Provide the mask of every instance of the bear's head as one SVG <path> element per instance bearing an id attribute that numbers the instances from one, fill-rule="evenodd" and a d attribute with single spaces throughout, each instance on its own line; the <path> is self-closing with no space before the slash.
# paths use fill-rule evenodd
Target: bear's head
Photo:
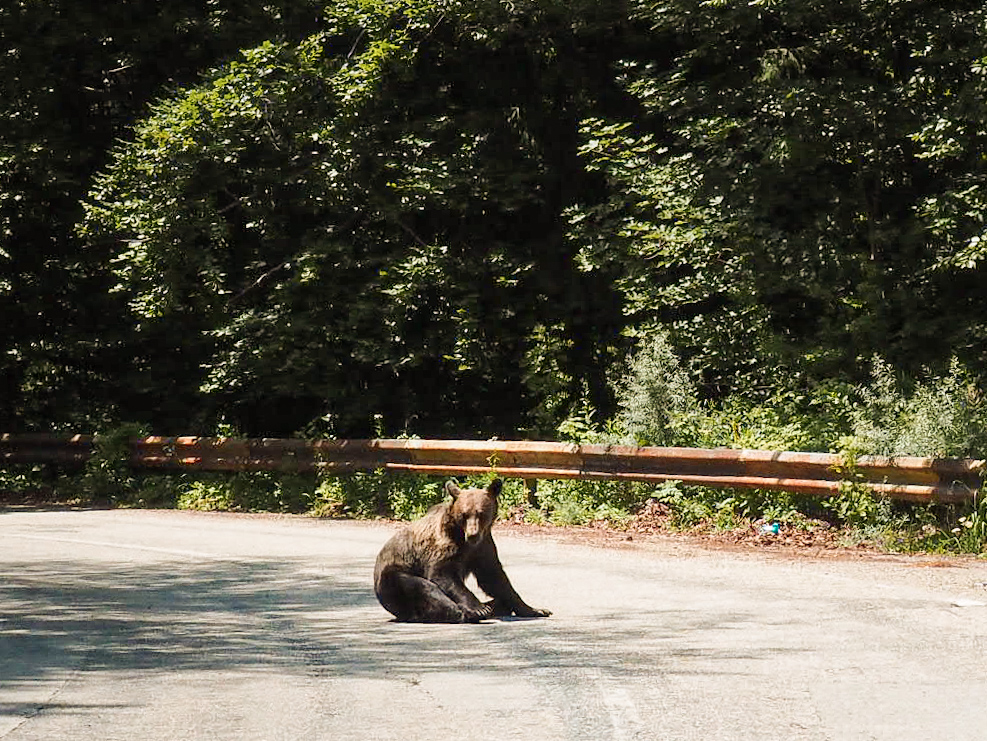
<path id="1" fill-rule="evenodd" d="M 476 544 L 485 538 L 489 533 L 497 514 L 498 504 L 498 497 L 502 488 L 502 480 L 498 478 L 493 480 L 487 488 L 460 489 L 453 481 L 446 481 L 445 490 L 452 498 L 448 513 L 448 524 L 460 533 L 468 544 Z"/>

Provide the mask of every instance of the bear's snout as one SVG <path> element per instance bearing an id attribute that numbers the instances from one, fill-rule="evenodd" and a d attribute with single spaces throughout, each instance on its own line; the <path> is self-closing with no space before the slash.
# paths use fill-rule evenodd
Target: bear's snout
<path id="1" fill-rule="evenodd" d="M 475 517 L 471 517 L 466 519 L 464 531 L 467 541 L 472 542 L 479 540 L 482 535 L 483 531 L 481 520 Z"/>

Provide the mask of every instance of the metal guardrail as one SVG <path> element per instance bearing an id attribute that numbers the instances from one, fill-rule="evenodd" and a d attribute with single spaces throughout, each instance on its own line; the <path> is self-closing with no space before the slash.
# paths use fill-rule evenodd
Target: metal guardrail
<path id="1" fill-rule="evenodd" d="M 496 471 L 500 476 L 533 479 L 625 480 L 657 483 L 672 481 L 712 487 L 766 489 L 825 496 L 839 492 L 841 481 L 852 480 L 882 497 L 923 502 L 957 502 L 971 499 L 979 488 L 985 468 L 984 460 L 861 456 L 850 467 L 836 454 L 725 449 L 661 448 L 522 441 L 470 441 L 402 439 L 328 440 L 245 439 L 154 436 L 131 440 L 130 464 L 136 468 L 166 471 L 282 471 L 338 473 L 377 469 L 452 476 Z M 0 466 L 29 463 L 47 463 L 81 468 L 94 450 L 93 436 L 14 435 L 0 435 Z"/>

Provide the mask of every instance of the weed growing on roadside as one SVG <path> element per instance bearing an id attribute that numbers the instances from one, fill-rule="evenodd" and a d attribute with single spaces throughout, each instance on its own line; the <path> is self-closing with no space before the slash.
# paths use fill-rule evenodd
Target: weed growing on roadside
<path id="1" fill-rule="evenodd" d="M 309 512 L 318 516 L 368 518 L 385 516 L 389 514 L 390 507 L 388 501 L 389 477 L 384 469 L 373 471 L 320 477 L 318 485 L 309 498 L 308 507 Z"/>
<path id="2" fill-rule="evenodd" d="M 865 485 L 863 476 L 857 464 L 859 453 L 852 439 L 847 439 L 847 446 L 840 454 L 840 463 L 834 467 L 834 472 L 840 476 L 839 491 L 837 495 L 822 500 L 822 507 L 833 515 L 838 523 L 851 528 L 873 527 L 887 522 L 887 506 L 876 498 Z"/>
<path id="3" fill-rule="evenodd" d="M 94 440 L 93 450 L 82 473 L 65 481 L 83 501 L 116 504 L 135 504 L 139 498 L 138 480 L 135 476 L 130 465 L 130 440 L 147 434 L 142 426 L 134 424 L 122 424 L 97 435 Z"/>
<path id="4" fill-rule="evenodd" d="M 25 464 L 21 465 L 11 465 L 0 470 L 0 496 L 6 494 L 13 495 L 14 499 L 39 497 L 46 498 L 51 497 L 55 476 L 50 466 L 39 464 L 34 465 Z"/>
<path id="5" fill-rule="evenodd" d="M 179 495 L 177 501 L 177 508 L 182 509 L 205 511 L 226 511 L 234 509 L 235 495 L 233 481 L 228 477 L 201 479 L 191 480 Z"/>
<path id="6" fill-rule="evenodd" d="M 879 358 L 873 360 L 872 383 L 860 389 L 862 403 L 854 410 L 853 429 L 854 446 L 862 452 L 888 456 L 907 455 L 946 457 L 982 456 L 987 449 L 987 403 L 973 376 L 954 358 L 945 376 L 931 376 L 921 381 L 908 383 L 898 378 L 892 367 Z"/>
<path id="7" fill-rule="evenodd" d="M 292 474 L 269 472 L 238 472 L 230 474 L 221 473 L 185 475 L 179 487 L 176 504 L 179 509 L 191 509 L 205 511 L 290 512 L 300 512 L 305 510 L 307 502 L 307 493 L 311 491 L 315 482 L 314 477 L 301 474 Z"/>
<path id="8" fill-rule="evenodd" d="M 987 497 L 981 489 L 976 495 L 972 506 L 961 516 L 957 518 L 955 526 L 951 528 L 947 540 L 952 550 L 968 553 L 984 553 L 987 549 Z"/>
<path id="9" fill-rule="evenodd" d="M 693 383 L 686 370 L 681 365 L 666 334 L 657 332 L 644 340 L 638 352 L 631 358 L 628 374 L 616 383 L 620 411 L 618 419 L 619 426 L 633 439 L 642 444 L 665 446 L 695 444 L 695 432 L 704 414 Z"/>
<path id="10" fill-rule="evenodd" d="M 525 519 L 530 522 L 545 523 L 566 526 L 581 526 L 593 523 L 605 523 L 619 528 L 627 524 L 631 517 L 630 511 L 645 500 L 650 487 L 629 482 L 570 480 L 546 480 L 539 482 L 538 491 L 539 510 L 527 512 Z"/>

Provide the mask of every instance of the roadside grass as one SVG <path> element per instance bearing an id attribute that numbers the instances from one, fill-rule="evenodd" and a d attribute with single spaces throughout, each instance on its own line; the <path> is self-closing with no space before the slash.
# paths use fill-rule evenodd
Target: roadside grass
<path id="1" fill-rule="evenodd" d="M 500 501 L 500 518 L 509 522 L 554 527 L 589 527 L 638 535 L 683 534 L 755 544 L 781 543 L 797 546 L 835 548 L 863 548 L 900 553 L 971 554 L 987 555 L 987 497 L 980 493 L 967 505 L 922 505 L 877 499 L 850 485 L 837 496 L 824 499 L 773 491 L 712 489 L 667 482 L 659 486 L 639 483 L 566 480 L 539 480 L 534 495 L 525 481 L 507 478 Z M 0 471 L 0 490 L 8 501 L 29 500 L 78 505 L 174 508 L 213 511 L 268 512 L 307 514 L 314 517 L 412 520 L 424 514 L 429 507 L 443 500 L 444 477 L 396 474 L 381 471 L 326 477 L 312 475 L 263 473 L 135 475 L 125 469 L 102 466 L 94 487 L 90 473 L 60 474 L 40 465 Z M 460 484 L 483 486 L 493 477 L 494 473 L 465 480 Z M 106 474 L 107 470 L 117 470 L 119 478 Z"/>

